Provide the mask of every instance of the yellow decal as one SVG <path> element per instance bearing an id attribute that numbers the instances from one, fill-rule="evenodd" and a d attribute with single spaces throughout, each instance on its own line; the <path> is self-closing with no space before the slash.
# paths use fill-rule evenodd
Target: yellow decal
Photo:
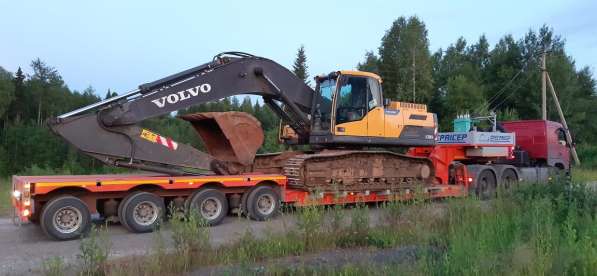
<path id="1" fill-rule="evenodd" d="M 157 134 L 145 129 L 143 129 L 141 133 L 140 137 L 149 141 L 155 143 L 157 142 L 158 136 Z"/>

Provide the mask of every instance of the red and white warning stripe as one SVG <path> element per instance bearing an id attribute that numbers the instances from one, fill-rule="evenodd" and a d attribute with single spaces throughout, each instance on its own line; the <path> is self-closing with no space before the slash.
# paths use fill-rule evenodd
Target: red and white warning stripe
<path id="1" fill-rule="evenodd" d="M 157 142 L 173 150 L 176 150 L 178 146 L 178 143 L 169 138 L 161 136 L 158 136 Z"/>

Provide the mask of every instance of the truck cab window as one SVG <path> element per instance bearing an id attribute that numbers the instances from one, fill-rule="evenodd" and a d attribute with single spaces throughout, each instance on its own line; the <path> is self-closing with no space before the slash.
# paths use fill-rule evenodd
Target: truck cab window
<path id="1" fill-rule="evenodd" d="M 564 130 L 560 128 L 556 130 L 557 138 L 558 138 L 558 142 L 562 145 L 567 145 L 565 132 L 564 131 Z"/>
<path id="2" fill-rule="evenodd" d="M 367 82 L 367 78 L 348 76 L 341 77 L 340 86 L 338 92 L 336 115 L 336 124 L 340 124 L 348 122 L 357 121 L 363 119 L 369 109 L 368 106 L 368 97 L 369 91 Z"/>

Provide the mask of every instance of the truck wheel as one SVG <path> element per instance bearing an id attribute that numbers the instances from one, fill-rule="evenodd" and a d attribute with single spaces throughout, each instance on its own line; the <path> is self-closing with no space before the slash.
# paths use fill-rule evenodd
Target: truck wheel
<path id="1" fill-rule="evenodd" d="M 280 206 L 280 200 L 278 194 L 274 190 L 274 189 L 268 186 L 261 186 L 256 188 L 251 191 L 247 198 L 247 212 L 250 218 L 255 220 L 262 221 L 269 219 L 277 214 Z"/>
<path id="2" fill-rule="evenodd" d="M 190 201 L 188 206 L 190 211 L 199 214 L 202 219 L 204 219 L 207 224 L 211 226 L 219 224 L 224 218 L 228 212 L 228 202 L 225 195 L 221 192 L 215 189 L 205 189 L 197 192 L 193 195 Z"/>
<path id="3" fill-rule="evenodd" d="M 478 197 L 482 200 L 486 200 L 495 197 L 496 191 L 496 178 L 492 171 L 486 169 L 481 172 L 478 176 L 476 187 L 476 193 Z"/>
<path id="4" fill-rule="evenodd" d="M 516 173 L 513 169 L 507 169 L 502 172 L 501 179 L 501 184 L 504 189 L 508 189 L 512 188 L 516 185 L 518 184 L 518 179 Z"/>
<path id="5" fill-rule="evenodd" d="M 154 194 L 147 192 L 135 192 L 124 199 L 121 203 L 122 207 L 120 210 L 122 215 L 120 219 L 123 225 L 132 232 L 141 233 L 150 232 L 154 230 L 158 225 L 165 212 L 165 206 L 162 198 Z"/>
<path id="6" fill-rule="evenodd" d="M 82 234 L 87 233 L 91 226 L 90 213 L 86 204 L 81 200 L 72 196 L 62 196 L 57 198 L 53 199 L 46 203 L 41 214 L 40 221 L 42 230 L 49 236 L 58 240 L 66 240 L 78 238 Z"/>

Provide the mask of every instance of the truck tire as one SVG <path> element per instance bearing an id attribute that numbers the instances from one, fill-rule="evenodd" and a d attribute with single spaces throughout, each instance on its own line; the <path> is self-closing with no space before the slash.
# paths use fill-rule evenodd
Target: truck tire
<path id="1" fill-rule="evenodd" d="M 281 203 L 278 195 L 275 190 L 271 187 L 267 186 L 259 186 L 250 192 L 247 198 L 247 206 L 246 206 L 248 215 L 250 218 L 259 221 L 263 221 L 269 219 L 273 217 L 278 213 Z"/>
<path id="2" fill-rule="evenodd" d="M 221 192 L 215 189 L 205 189 L 196 192 L 191 198 L 188 205 L 189 212 L 196 212 L 208 225 L 213 226 L 219 224 L 225 217 L 228 213 L 228 202 L 225 195 Z"/>
<path id="3" fill-rule="evenodd" d="M 512 169 L 505 169 L 502 173 L 501 175 L 500 184 L 503 188 L 507 190 L 515 187 L 518 183 L 518 178 L 516 172 Z"/>
<path id="4" fill-rule="evenodd" d="M 81 200 L 72 196 L 61 196 L 51 200 L 44 205 L 41 215 L 40 220 L 41 227 L 45 234 L 57 240 L 66 240 L 78 238 L 89 231 L 91 224 L 91 219 L 89 210 L 86 204 Z"/>
<path id="5" fill-rule="evenodd" d="M 162 198 L 152 193 L 139 191 L 141 192 L 136 192 L 126 197 L 121 203 L 119 216 L 122 224 L 129 230 L 136 233 L 144 233 L 153 231 L 159 224 L 165 212 L 165 205 Z"/>
<path id="6" fill-rule="evenodd" d="M 496 193 L 496 184 L 497 180 L 493 172 L 489 169 L 485 169 L 478 174 L 476 184 L 476 195 L 482 200 L 487 200 L 495 197 Z"/>

